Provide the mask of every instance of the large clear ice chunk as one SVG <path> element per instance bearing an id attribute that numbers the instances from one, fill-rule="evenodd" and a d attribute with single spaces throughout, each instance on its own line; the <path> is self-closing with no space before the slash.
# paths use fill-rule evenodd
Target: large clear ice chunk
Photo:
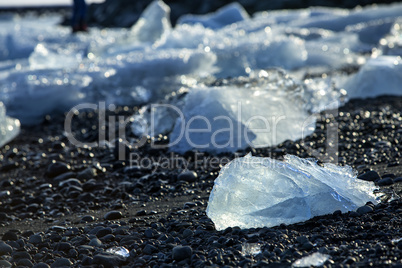
<path id="1" fill-rule="evenodd" d="M 0 103 L 0 147 L 1 147 L 6 144 L 13 139 L 19 134 L 20 130 L 20 123 L 18 119 L 16 119 L 6 116 L 6 109 L 3 103 L 1 101 Z"/>
<path id="2" fill-rule="evenodd" d="M 315 216 L 332 213 L 336 210 L 347 212 L 355 209 L 369 201 L 376 202 L 373 192 L 375 188 L 373 182 L 361 181 L 356 178 L 356 173 L 350 166 L 339 166 L 332 164 L 324 164 L 323 168 L 311 159 L 302 159 L 292 155 L 286 155 L 284 161 L 275 160 L 270 158 L 254 157 L 248 155 L 242 158 L 237 158 L 222 168 L 210 195 L 206 212 L 208 216 L 214 223 L 217 230 L 222 230 L 228 227 L 238 226 L 242 228 L 271 227 L 282 223 L 291 224 L 307 220 Z"/>

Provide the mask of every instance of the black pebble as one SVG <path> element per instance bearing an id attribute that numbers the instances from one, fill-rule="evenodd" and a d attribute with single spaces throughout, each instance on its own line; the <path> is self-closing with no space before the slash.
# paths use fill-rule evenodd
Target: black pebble
<path id="1" fill-rule="evenodd" d="M 187 246 L 177 246 L 173 248 L 172 256 L 173 254 L 173 259 L 177 261 L 181 261 L 191 257 L 192 253 L 192 251 L 191 247 Z"/>
<path id="2" fill-rule="evenodd" d="M 9 232 L 6 232 L 3 236 L 2 240 L 5 241 L 14 241 L 18 239 L 18 238 L 17 234 L 11 231 L 7 231 Z"/>
<path id="3" fill-rule="evenodd" d="M 197 180 L 197 176 L 198 177 L 196 172 L 192 171 L 185 171 L 181 173 L 178 176 L 178 180 L 189 182 L 195 182 Z"/>
<path id="4" fill-rule="evenodd" d="M 49 268 L 51 267 L 47 264 L 42 262 L 40 263 L 36 264 L 31 268 Z"/>
<path id="5" fill-rule="evenodd" d="M 361 215 L 368 213 L 373 211 L 373 208 L 367 205 L 365 205 L 363 206 L 358 208 L 356 212 Z"/>
<path id="6" fill-rule="evenodd" d="M 111 211 L 109 212 L 104 215 L 104 219 L 107 220 L 112 220 L 121 219 L 122 217 L 122 213 L 119 211 Z"/>
<path id="7" fill-rule="evenodd" d="M 382 179 L 376 182 L 377 185 L 380 186 L 384 186 L 391 185 L 395 182 L 391 179 L 393 178 L 388 177 L 383 179 Z"/>
<path id="8" fill-rule="evenodd" d="M 369 181 L 375 181 L 381 179 L 381 178 L 377 172 L 375 171 L 369 171 L 357 177 L 360 178 L 358 179 Z"/>
<path id="9" fill-rule="evenodd" d="M 98 231 L 97 231 L 96 235 L 99 239 L 100 238 L 112 233 L 112 229 L 109 227 L 105 228 L 103 228 Z"/>
<path id="10" fill-rule="evenodd" d="M 83 216 L 81 219 L 81 222 L 93 222 L 95 219 L 96 218 L 90 215 L 85 215 L 87 216 Z"/>
<path id="11" fill-rule="evenodd" d="M 70 170 L 70 166 L 68 164 L 61 162 L 52 162 L 48 167 L 46 174 L 48 177 L 53 178 L 57 176 L 67 172 Z"/>

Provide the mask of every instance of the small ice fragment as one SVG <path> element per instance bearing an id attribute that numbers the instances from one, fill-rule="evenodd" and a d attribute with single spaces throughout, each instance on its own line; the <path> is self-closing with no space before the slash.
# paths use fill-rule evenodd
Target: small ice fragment
<path id="1" fill-rule="evenodd" d="M 129 250 L 128 250 L 124 247 L 119 247 L 115 246 L 115 247 L 110 248 L 105 251 L 108 253 L 109 253 L 120 256 L 125 258 L 129 257 Z"/>
<path id="2" fill-rule="evenodd" d="M 324 254 L 317 252 L 312 254 L 297 260 L 292 264 L 292 267 L 300 267 L 321 266 L 329 259 L 330 255 Z"/>
<path id="3" fill-rule="evenodd" d="M 20 120 L 16 119 L 6 116 L 6 110 L 5 106 L 1 101 L 0 104 L 0 147 L 1 147 L 9 142 L 13 139 L 19 134 L 20 130 Z"/>
<path id="4" fill-rule="evenodd" d="M 252 228 L 277 226 L 282 223 L 291 224 L 307 220 L 315 216 L 328 214 L 338 210 L 345 212 L 354 210 L 369 201 L 377 203 L 373 193 L 375 186 L 372 182 L 358 180 L 355 172 L 350 166 L 339 166 L 332 164 L 324 164 L 323 168 L 311 159 L 304 159 L 291 155 L 286 155 L 284 162 L 269 158 L 254 157 L 250 154 L 242 158 L 237 158 L 222 168 L 211 192 L 206 212 L 208 216 L 214 223 L 217 230 L 222 230 L 228 227 Z"/>
<path id="5" fill-rule="evenodd" d="M 244 256 L 251 255 L 249 256 L 254 256 L 260 253 L 261 253 L 261 245 L 258 243 L 243 243 L 242 246 L 242 255 Z"/>
<path id="6" fill-rule="evenodd" d="M 391 242 L 393 243 L 397 243 L 402 240 L 402 238 L 394 238 L 396 239 L 392 239 Z"/>

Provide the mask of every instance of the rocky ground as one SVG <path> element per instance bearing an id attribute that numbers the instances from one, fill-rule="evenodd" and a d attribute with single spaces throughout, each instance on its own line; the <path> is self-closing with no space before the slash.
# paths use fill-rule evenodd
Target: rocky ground
<path id="1" fill-rule="evenodd" d="M 0 267 L 64 267 L 68 266 L 109 267 L 119 266 L 134 267 L 208 266 L 265 267 L 287 267 L 300 258 L 316 252 L 331 255 L 324 267 L 398 267 L 402 266 L 402 237 L 401 228 L 402 218 L 401 195 L 402 167 L 400 160 L 402 148 L 402 97 L 380 97 L 375 99 L 353 100 L 340 108 L 335 118 L 326 118 L 323 113 L 314 133 L 303 141 L 287 141 L 275 147 L 242 151 L 237 155 L 243 155 L 250 151 L 255 155 L 268 156 L 280 159 L 286 153 L 308 158 L 311 148 L 322 152 L 325 148 L 327 127 L 338 123 L 339 163 L 354 166 L 362 179 L 374 181 L 381 189 L 382 203 L 375 205 L 370 203 L 356 211 L 342 214 L 338 211 L 297 224 L 244 230 L 232 228 L 217 232 L 205 212 L 209 195 L 220 168 L 210 163 L 211 155 L 189 152 L 184 155 L 171 154 L 165 149 L 154 149 L 147 145 L 137 149 L 125 147 L 128 152 L 135 154 L 136 159 L 149 159 L 148 163 L 121 161 L 113 148 L 101 147 L 76 148 L 64 135 L 64 116 L 48 116 L 42 125 L 23 129 L 17 138 L 1 149 L 0 186 Z M 98 112 L 81 112 L 74 117 L 72 129 L 76 138 L 87 142 L 98 140 Z M 114 114 L 107 114 L 107 118 L 116 115 L 130 116 L 137 108 L 119 107 Z M 111 253 L 114 247 L 124 247 L 130 253 L 126 256 Z M 234 158 L 235 154 L 218 155 L 222 164 Z M 167 143 L 165 137 L 160 137 L 159 144 Z M 172 163 L 165 165 L 162 159 L 171 159 Z M 188 165 L 189 172 L 183 172 L 184 163 Z M 253 253 L 253 247 L 261 248 L 261 252 Z"/>

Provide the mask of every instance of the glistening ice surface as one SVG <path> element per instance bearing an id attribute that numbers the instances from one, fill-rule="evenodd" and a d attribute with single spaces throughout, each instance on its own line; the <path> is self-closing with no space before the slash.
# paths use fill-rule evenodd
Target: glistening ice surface
<path id="1" fill-rule="evenodd" d="M 349 166 L 339 166 L 332 164 L 326 164 L 322 168 L 313 160 L 302 159 L 292 155 L 286 155 L 284 162 L 270 158 L 252 157 L 250 154 L 242 158 L 235 159 L 222 168 L 210 195 L 207 210 L 207 215 L 214 223 L 217 230 L 221 230 L 231 227 L 237 226 L 241 228 L 270 227 L 283 223 L 288 224 L 304 221 L 315 216 L 333 213 L 336 209 L 345 212 L 354 210 L 369 201 L 376 202 L 373 193 L 375 183 L 358 180 L 355 171 Z"/>
<path id="2" fill-rule="evenodd" d="M 6 112 L 4 104 L 0 101 L 0 147 L 1 147 L 13 139 L 19 134 L 20 130 L 20 123 L 18 119 L 16 119 L 6 116 Z"/>
<path id="3" fill-rule="evenodd" d="M 219 93 L 206 82 L 229 77 L 236 78 L 249 78 L 261 70 L 267 71 L 273 68 L 281 68 L 308 91 L 315 92 L 304 107 L 294 106 L 294 116 L 299 110 L 301 115 L 326 109 L 329 102 L 347 93 L 354 98 L 392 94 L 401 95 L 400 84 L 400 57 L 402 4 L 381 5 L 352 10 L 318 7 L 296 10 L 267 11 L 249 15 L 239 4 L 231 4 L 213 13 L 200 16 L 184 15 L 175 27 L 170 24 L 170 8 L 161 1 L 154 1 L 143 13 L 141 17 L 131 29 L 102 29 L 92 28 L 89 33 L 72 35 L 69 27 L 58 26 L 61 16 L 22 17 L 8 14 L 0 14 L 0 100 L 6 105 L 8 115 L 19 119 L 22 124 L 35 124 L 41 122 L 46 114 L 64 113 L 77 104 L 104 101 L 108 104 L 125 105 L 147 105 L 165 100 L 166 96 L 186 90 L 190 93 L 187 102 L 204 87 L 203 95 L 210 100 L 219 94 L 222 108 L 210 112 L 208 116 L 220 116 L 211 112 L 228 114 L 234 110 L 226 107 L 230 100 L 225 98 L 233 86 L 222 87 L 226 95 Z M 249 96 L 248 89 L 236 86 L 233 92 L 244 99 Z M 377 72 L 375 83 L 366 85 L 367 90 L 361 90 L 360 84 Z M 287 103 L 291 97 L 273 92 L 272 98 L 277 98 L 280 104 Z M 261 107 L 261 99 L 251 97 L 245 101 L 251 107 Z M 250 115 L 268 117 L 278 114 L 259 109 Z M 297 139 L 302 130 L 298 129 L 284 137 L 277 137 L 278 141 L 288 138 Z M 181 142 L 174 149 L 180 151 L 192 149 Z M 166 128 L 169 132 L 180 126 L 168 121 Z M 356 76 L 342 71 L 362 69 Z M 305 79 L 307 73 L 326 74 Z M 291 128 L 295 120 L 288 120 L 287 125 L 284 129 Z M 188 118 L 194 110 L 186 109 L 184 116 Z M 256 135 L 255 141 L 261 140 L 261 135 Z M 387 60 L 382 60 L 382 55 L 387 55 Z M 236 150 L 233 145 L 228 151 Z"/>

